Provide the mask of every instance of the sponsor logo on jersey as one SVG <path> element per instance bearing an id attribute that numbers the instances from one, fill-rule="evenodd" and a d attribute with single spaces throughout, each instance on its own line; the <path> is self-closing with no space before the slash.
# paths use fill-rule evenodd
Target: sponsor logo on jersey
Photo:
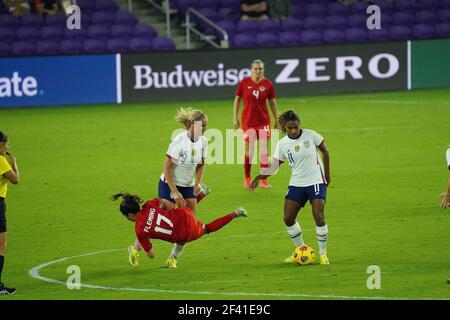
<path id="1" fill-rule="evenodd" d="M 263 92 L 267 89 L 263 86 L 260 86 L 259 89 L 262 93 Z"/>
<path id="2" fill-rule="evenodd" d="M 295 151 L 298 152 L 300 151 L 300 145 L 296 145 L 295 147 Z"/>

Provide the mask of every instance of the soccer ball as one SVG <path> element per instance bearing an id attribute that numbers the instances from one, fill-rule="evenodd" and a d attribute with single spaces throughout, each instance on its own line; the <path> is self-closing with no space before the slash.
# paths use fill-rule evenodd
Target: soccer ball
<path id="1" fill-rule="evenodd" d="M 305 265 L 312 264 L 315 260 L 315 253 L 313 248 L 308 245 L 304 244 L 296 248 L 294 255 L 295 262 L 299 265 Z"/>

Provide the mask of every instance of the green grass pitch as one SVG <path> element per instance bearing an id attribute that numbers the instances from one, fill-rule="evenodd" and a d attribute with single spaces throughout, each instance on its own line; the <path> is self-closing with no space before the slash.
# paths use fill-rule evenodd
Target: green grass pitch
<path id="1" fill-rule="evenodd" d="M 449 176 L 445 161 L 445 151 L 450 142 L 450 89 L 423 91 L 285 98 L 278 98 L 279 112 L 293 106 L 300 114 L 303 127 L 316 130 L 325 137 L 330 151 L 332 177 L 325 214 L 329 229 L 328 254 L 331 263 L 328 267 L 317 264 L 304 267 L 284 264 L 283 259 L 293 251 L 293 245 L 285 230 L 282 217 L 283 201 L 291 171 L 286 164 L 271 180 L 272 190 L 257 189 L 253 194 L 243 188 L 243 165 L 210 165 L 206 167 L 205 182 L 214 190 L 198 207 L 197 218 L 207 222 L 242 205 L 249 211 L 249 218 L 235 220 L 218 232 L 187 245 L 176 270 L 161 268 L 172 245 L 161 241 L 154 241 L 157 257 L 151 260 L 142 255 L 139 268 L 128 266 L 126 247 L 134 240 L 133 226 L 118 213 L 118 204 L 107 199 L 112 193 L 124 190 L 137 193 L 148 199 L 157 196 L 157 185 L 172 130 L 179 128 L 173 117 L 179 106 L 192 105 L 205 111 L 209 117 L 209 128 L 232 128 L 232 99 L 183 103 L 166 103 L 9 109 L 0 110 L 0 129 L 10 136 L 10 151 L 17 155 L 22 182 L 17 186 L 8 186 L 8 249 L 3 279 L 6 284 L 17 288 L 17 295 L 1 299 L 356 299 L 450 299 L 450 285 L 445 282 L 450 276 L 450 211 L 439 208 L 439 194 L 445 190 Z M 309 203 L 298 216 L 307 243 L 318 249 L 311 209 Z M 70 291 L 65 285 L 69 265 L 80 266 L 83 288 Z M 381 289 L 369 290 L 366 285 L 369 265 L 378 265 L 381 270 Z M 38 274 L 52 282 L 31 278 L 29 271 L 39 265 Z M 254 176 L 258 166 L 253 166 Z"/>

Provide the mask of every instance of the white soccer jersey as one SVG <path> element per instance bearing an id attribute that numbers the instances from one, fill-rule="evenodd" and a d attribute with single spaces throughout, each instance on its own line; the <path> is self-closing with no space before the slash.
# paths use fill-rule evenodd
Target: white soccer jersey
<path id="1" fill-rule="evenodd" d="M 448 169 L 450 170 L 450 148 L 448 148 L 446 154 L 447 161 L 448 165 Z"/>
<path id="2" fill-rule="evenodd" d="M 302 133 L 300 137 L 296 139 L 290 139 L 287 135 L 278 142 L 273 158 L 282 161 L 287 161 L 292 170 L 291 178 L 289 184 L 290 186 L 305 187 L 317 184 L 326 183 L 324 174 L 322 161 L 317 152 L 317 148 L 325 139 L 318 133 L 309 129 L 302 129 Z"/>
<path id="3" fill-rule="evenodd" d="M 177 186 L 190 187 L 194 185 L 196 168 L 198 164 L 202 164 L 202 159 L 206 158 L 207 154 L 208 142 L 206 138 L 202 136 L 195 142 L 192 141 L 188 135 L 187 131 L 183 132 L 174 137 L 166 153 L 172 160 L 174 164 L 172 173 L 174 181 Z M 165 182 L 164 171 L 160 177 Z"/>

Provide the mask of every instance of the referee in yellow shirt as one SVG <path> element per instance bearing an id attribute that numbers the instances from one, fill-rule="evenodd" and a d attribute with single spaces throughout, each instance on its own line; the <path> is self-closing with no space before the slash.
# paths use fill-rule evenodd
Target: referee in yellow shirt
<path id="1" fill-rule="evenodd" d="M 0 295 L 14 294 L 17 291 L 13 288 L 7 288 L 1 281 L 1 277 L 4 264 L 7 240 L 6 210 L 5 200 L 7 193 L 8 181 L 14 184 L 18 184 L 19 180 L 19 173 L 15 157 L 10 153 L 8 151 L 8 139 L 7 135 L 0 131 Z"/>

